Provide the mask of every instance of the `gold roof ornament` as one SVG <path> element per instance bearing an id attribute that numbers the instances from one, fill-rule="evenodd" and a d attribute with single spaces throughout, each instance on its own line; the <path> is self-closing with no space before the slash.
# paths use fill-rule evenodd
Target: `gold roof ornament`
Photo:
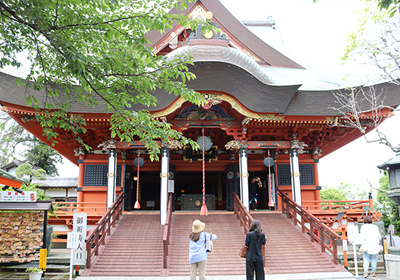
<path id="1" fill-rule="evenodd" d="M 247 141 L 243 140 L 232 140 L 228 142 L 225 146 L 225 147 L 228 151 L 229 149 L 238 150 L 243 147 L 247 146 Z"/>
<path id="2" fill-rule="evenodd" d="M 205 17 L 207 20 L 211 20 L 213 17 L 213 13 L 210 11 L 208 11 L 205 13 Z"/>

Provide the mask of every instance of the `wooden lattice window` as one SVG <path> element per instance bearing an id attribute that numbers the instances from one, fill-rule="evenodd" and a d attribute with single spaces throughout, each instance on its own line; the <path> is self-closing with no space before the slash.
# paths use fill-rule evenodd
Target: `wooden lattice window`
<path id="1" fill-rule="evenodd" d="M 299 168 L 301 176 L 300 177 L 300 184 L 303 185 L 314 185 L 314 181 L 313 166 L 312 164 L 300 164 Z"/>
<path id="2" fill-rule="evenodd" d="M 107 186 L 107 181 L 108 165 L 85 165 L 85 167 L 84 186 Z M 117 165 L 117 171 L 116 184 L 117 186 L 121 186 L 121 165 Z"/>
<path id="3" fill-rule="evenodd" d="M 287 165 L 277 165 L 278 173 L 278 185 L 291 185 L 291 169 L 289 164 L 285 164 Z"/>
<path id="4" fill-rule="evenodd" d="M 300 180 L 300 184 L 303 185 L 314 185 L 314 181 L 313 166 L 312 164 L 300 164 L 299 167 L 300 175 L 301 173 Z M 289 164 L 284 165 L 280 164 L 282 165 L 277 165 L 278 173 L 278 185 L 291 185 L 291 169 Z"/>

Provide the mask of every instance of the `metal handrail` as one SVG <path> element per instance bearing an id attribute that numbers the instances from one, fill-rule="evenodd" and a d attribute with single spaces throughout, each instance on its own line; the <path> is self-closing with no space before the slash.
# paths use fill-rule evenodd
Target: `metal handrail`
<path id="1" fill-rule="evenodd" d="M 93 257 L 99 255 L 99 249 L 101 245 L 105 245 L 107 236 L 110 236 L 111 232 L 111 228 L 115 226 L 116 221 L 119 220 L 120 216 L 122 213 L 122 201 L 126 194 L 121 194 L 117 199 L 111 206 L 103 216 L 96 224 L 96 226 L 92 229 L 88 235 L 85 240 L 86 244 L 87 256 L 87 263 L 86 268 L 90 268 Z"/>
<path id="2" fill-rule="evenodd" d="M 170 193 L 169 198 L 168 206 L 167 211 L 166 222 L 164 227 L 163 238 L 163 268 L 166 269 L 167 269 L 168 265 L 168 251 L 169 243 L 170 231 L 170 227 L 172 215 L 172 200 L 173 198 L 172 193 Z"/>
<path id="3" fill-rule="evenodd" d="M 341 239 L 337 233 L 327 226 L 303 207 L 298 204 L 280 191 L 278 189 L 278 194 L 282 199 L 282 213 L 285 214 L 286 212 L 288 219 L 292 219 L 295 226 L 300 225 L 303 233 L 309 233 L 311 242 L 316 242 L 320 244 L 322 253 L 326 250 L 332 254 L 334 264 L 338 264 L 337 247 L 337 240 Z M 325 238 L 329 240 L 330 245 L 325 243 Z M 308 222 L 309 227 L 305 226 Z M 319 235 L 316 234 L 318 231 Z"/>

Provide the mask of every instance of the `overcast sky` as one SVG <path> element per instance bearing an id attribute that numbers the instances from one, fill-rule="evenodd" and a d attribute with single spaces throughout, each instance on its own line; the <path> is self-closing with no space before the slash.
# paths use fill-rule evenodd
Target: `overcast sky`
<path id="1" fill-rule="evenodd" d="M 356 72 L 351 65 L 342 66 L 341 58 L 344 52 L 346 35 L 357 27 L 357 15 L 354 11 L 363 7 L 363 3 L 357 0 L 319 0 L 316 4 L 311 0 L 247 0 L 245 6 L 241 0 L 220 0 L 239 20 L 266 20 L 267 16 L 272 16 L 276 23 L 276 30 L 280 33 L 284 45 L 288 50 L 290 58 L 314 72 L 329 73 L 337 75 L 343 72 L 343 76 L 351 70 L 353 74 L 362 72 L 365 67 L 356 68 Z M 377 144 L 368 144 L 361 138 L 320 159 L 319 170 L 320 185 L 336 186 L 342 182 L 368 187 L 368 179 L 375 187 L 379 186 L 378 180 L 381 175 L 376 167 L 395 155 L 390 149 L 385 146 Z M 400 112 L 395 116 L 388 119 L 379 128 L 385 133 L 393 145 L 400 145 Z M 367 135 L 373 140 L 374 131 Z"/>
<path id="2" fill-rule="evenodd" d="M 316 4 L 311 0 L 220 0 L 239 20 L 266 20 L 268 16 L 272 16 L 276 23 L 276 30 L 282 40 L 282 44 L 285 48 L 285 53 L 290 53 L 289 57 L 315 73 L 339 73 L 343 72 L 343 76 L 349 69 L 354 70 L 348 65 L 343 67 L 341 59 L 345 46 L 345 39 L 349 31 L 354 30 L 357 25 L 357 17 L 354 11 L 362 7 L 362 3 L 357 0 L 319 0 Z M 360 138 L 335 152 L 321 159 L 319 166 L 320 185 L 335 186 L 341 182 L 355 184 L 368 187 L 367 179 L 375 186 L 378 186 L 379 172 L 376 167 L 395 155 L 388 147 L 377 144 L 366 144 L 365 140 Z M 380 128 L 385 132 L 392 143 L 396 145 L 400 144 L 400 112 L 397 115 L 385 121 Z M 79 176 L 77 167 L 65 159 L 65 165 L 59 168 L 60 176 Z"/>

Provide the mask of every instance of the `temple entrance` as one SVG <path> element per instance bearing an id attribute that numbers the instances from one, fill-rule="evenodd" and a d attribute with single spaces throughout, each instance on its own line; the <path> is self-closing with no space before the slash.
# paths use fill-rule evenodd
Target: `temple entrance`
<path id="1" fill-rule="evenodd" d="M 145 171 L 139 173 L 139 182 L 140 186 L 139 191 L 139 196 L 140 210 L 160 210 L 160 177 L 159 172 L 151 171 Z M 124 186 L 123 190 L 126 196 L 124 200 L 124 210 L 127 211 L 135 210 L 134 205 L 136 200 L 137 184 L 137 179 L 135 170 L 132 171 L 132 165 L 127 165 L 126 170 Z"/>
<path id="2" fill-rule="evenodd" d="M 240 194 L 240 185 L 238 175 L 239 168 L 238 164 L 225 165 L 225 171 L 206 171 L 206 205 L 209 210 L 233 210 L 233 192 Z M 202 203 L 202 194 L 203 184 L 201 171 L 175 171 L 176 166 L 170 165 L 170 179 L 173 180 L 174 188 L 174 194 L 175 210 L 200 210 Z M 160 171 L 141 171 L 139 178 L 139 196 L 140 210 L 160 210 Z M 268 205 L 270 197 L 268 171 L 249 171 L 249 184 L 254 176 L 260 178 L 262 186 L 256 188 L 257 198 L 257 209 L 271 209 Z M 132 170 L 132 165 L 127 165 L 124 186 L 124 192 L 126 196 L 124 204 L 124 211 L 130 211 L 135 210 L 134 206 L 136 199 L 137 180 L 135 170 Z M 272 180 L 272 193 L 274 201 L 276 190 L 274 180 Z M 252 202 L 250 209 L 254 209 L 254 205 Z"/>
<path id="3" fill-rule="evenodd" d="M 202 172 L 181 172 L 177 171 L 175 175 L 175 190 L 176 210 L 200 210 L 202 203 L 202 193 L 203 185 Z M 205 188 L 206 194 L 206 203 L 208 210 L 226 210 L 225 179 L 224 172 L 206 172 L 206 184 Z"/>
<path id="4" fill-rule="evenodd" d="M 269 209 L 268 204 L 269 199 L 268 186 L 268 182 L 267 177 L 268 179 L 268 174 L 265 172 L 250 172 L 249 179 L 249 185 L 254 177 L 256 177 L 260 179 L 261 185 L 256 187 L 257 201 L 257 209 Z M 255 208 L 255 204 L 254 199 L 250 205 L 250 210 L 254 210 Z"/>

